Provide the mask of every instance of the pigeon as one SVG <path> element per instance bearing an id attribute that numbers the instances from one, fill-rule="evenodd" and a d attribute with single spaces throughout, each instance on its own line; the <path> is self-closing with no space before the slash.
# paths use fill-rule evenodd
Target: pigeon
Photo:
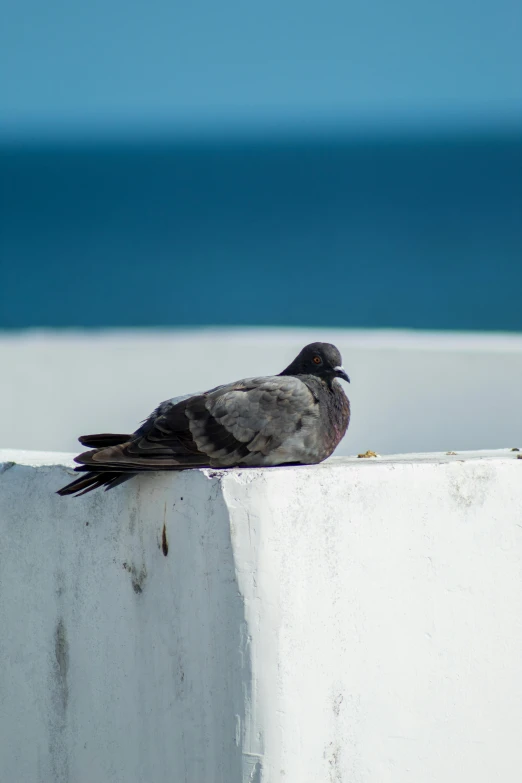
<path id="1" fill-rule="evenodd" d="M 178 470 L 197 468 L 263 467 L 294 464 L 316 464 L 329 457 L 345 434 L 350 420 L 350 403 L 337 378 L 349 382 L 349 377 L 343 367 L 340 352 L 332 344 L 317 342 L 304 347 L 290 365 L 278 375 L 245 379 L 204 392 L 171 399 L 161 403 L 133 434 L 96 434 L 79 437 L 79 442 L 90 449 L 75 458 L 80 477 L 58 491 L 58 495 L 82 495 L 103 485 L 107 491 L 143 471 Z"/>

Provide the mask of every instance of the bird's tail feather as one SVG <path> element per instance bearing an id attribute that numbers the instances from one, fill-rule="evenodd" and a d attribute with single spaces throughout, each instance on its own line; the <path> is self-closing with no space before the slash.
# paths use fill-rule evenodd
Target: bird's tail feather
<path id="1" fill-rule="evenodd" d="M 101 471 L 89 471 L 81 473 L 82 475 L 56 492 L 61 496 L 74 495 L 79 496 L 98 488 L 104 486 L 106 491 L 120 484 L 133 477 L 136 474 L 129 472 Z M 76 470 L 82 470 L 82 468 L 76 468 Z"/>

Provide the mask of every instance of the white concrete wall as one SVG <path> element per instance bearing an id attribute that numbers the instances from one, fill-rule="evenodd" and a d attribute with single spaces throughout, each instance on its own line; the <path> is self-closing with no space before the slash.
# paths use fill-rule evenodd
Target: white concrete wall
<path id="1" fill-rule="evenodd" d="M 4 452 L 0 453 L 0 778 L 7 783 L 403 783 L 407 780 L 425 783 L 519 783 L 522 766 L 522 467 L 521 452 L 407 456 L 375 460 L 335 459 L 316 467 L 150 474 L 106 493 L 97 492 L 76 500 L 52 494 L 70 477 L 71 455 Z M 164 530 L 169 554 L 163 553 Z"/>
<path id="2" fill-rule="evenodd" d="M 76 436 L 82 434 L 104 431 L 133 431 L 141 420 L 163 399 L 252 375 L 269 374 L 281 370 L 307 342 L 320 339 L 338 344 L 353 383 L 348 388 L 353 408 L 352 424 L 337 454 L 355 454 L 369 450 L 385 453 L 510 447 L 522 443 L 522 417 L 519 409 L 522 384 L 522 335 L 475 335 L 314 329 L 302 330 L 206 330 L 158 332 L 44 332 L 4 333 L 0 338 L 0 447 L 66 450 L 77 450 Z"/>

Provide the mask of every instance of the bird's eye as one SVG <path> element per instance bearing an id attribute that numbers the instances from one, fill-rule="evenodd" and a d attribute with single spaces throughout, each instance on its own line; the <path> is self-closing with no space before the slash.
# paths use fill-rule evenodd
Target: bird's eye
<path id="1" fill-rule="evenodd" d="M 313 362 L 317 365 L 321 364 L 322 362 L 321 358 L 317 355 L 316 354 L 313 358 Z"/>

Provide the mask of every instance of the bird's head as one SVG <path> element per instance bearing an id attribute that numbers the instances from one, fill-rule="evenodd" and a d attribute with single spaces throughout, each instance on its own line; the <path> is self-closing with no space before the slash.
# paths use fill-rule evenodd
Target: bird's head
<path id="1" fill-rule="evenodd" d="M 305 374 L 314 375 L 329 380 L 336 378 L 340 378 L 350 383 L 349 377 L 343 367 L 341 355 L 339 351 L 333 344 L 317 342 L 305 346 L 293 361 L 280 375 L 301 375 Z"/>

